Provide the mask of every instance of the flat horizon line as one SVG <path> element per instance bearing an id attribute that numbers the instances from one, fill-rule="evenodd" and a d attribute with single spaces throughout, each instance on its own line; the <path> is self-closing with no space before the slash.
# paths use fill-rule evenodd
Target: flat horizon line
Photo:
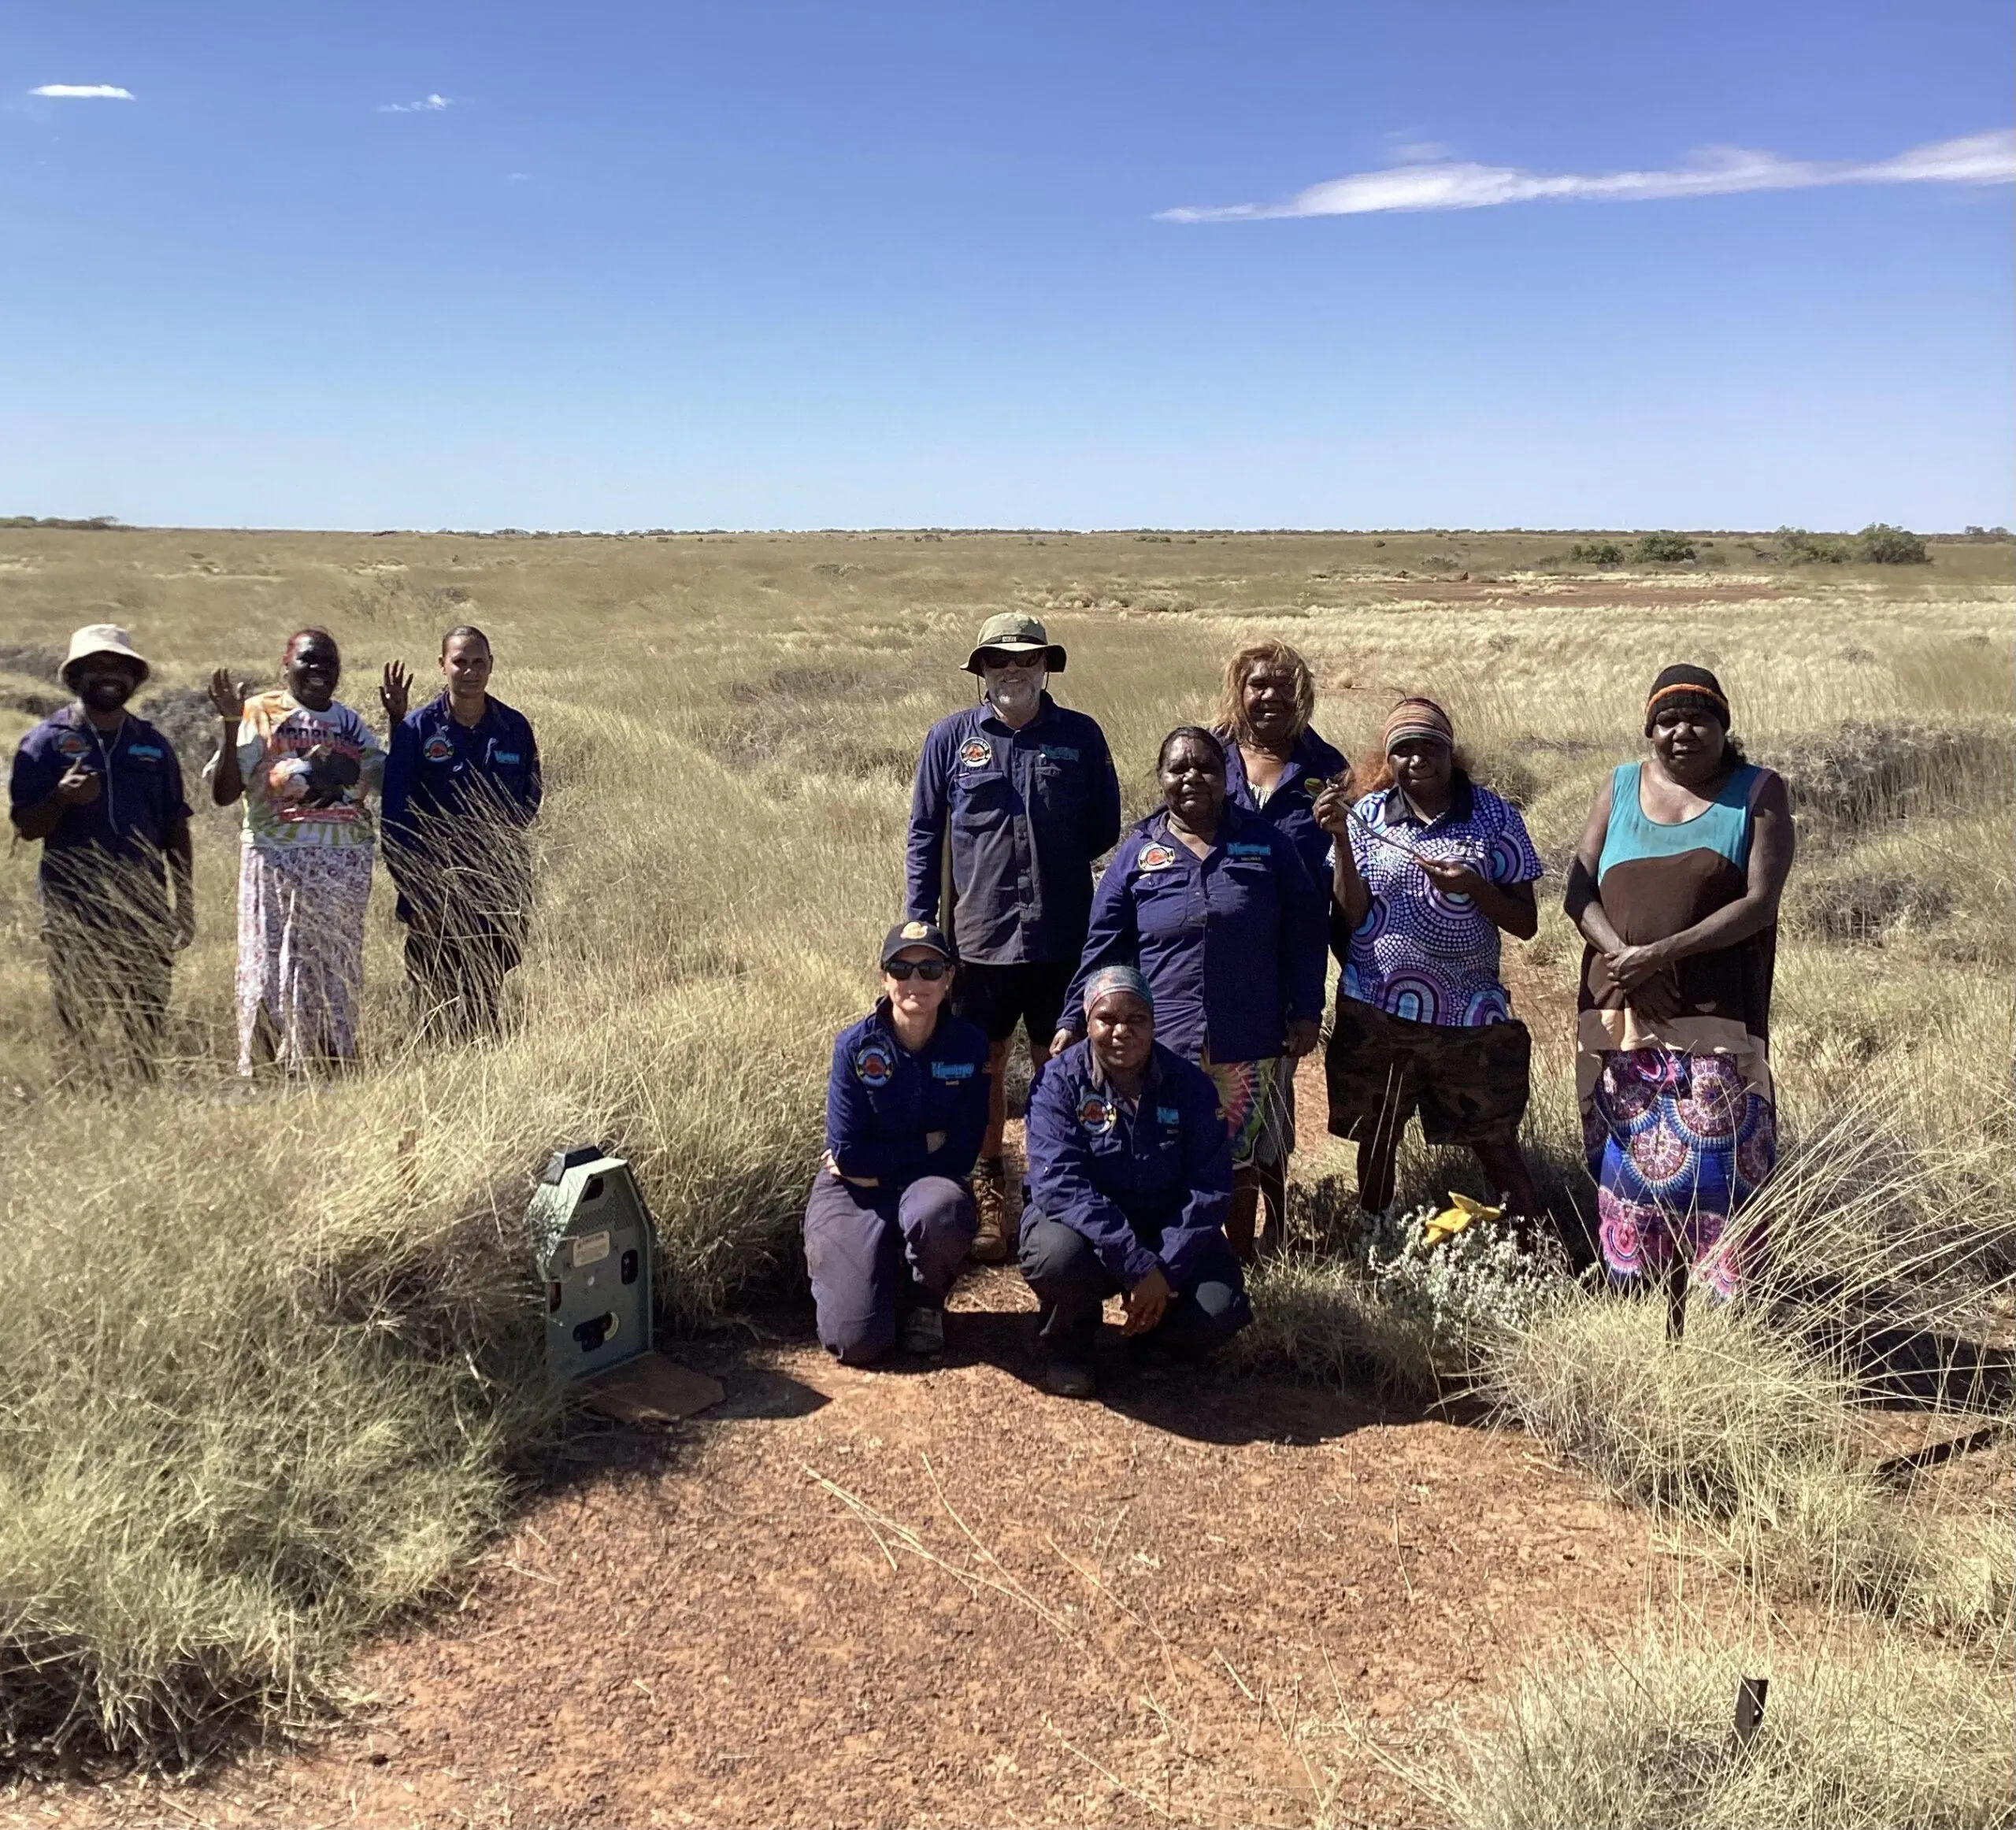
<path id="1" fill-rule="evenodd" d="M 628 528 L 387 528 L 191 523 L 129 523 L 111 516 L 70 517 L 0 517 L 0 532 L 69 532 L 307 535 L 363 538 L 447 538 L 495 539 L 875 537 L 925 538 L 1161 536 L 1366 538 L 1627 535 L 1666 532 L 1706 539 L 1770 539 L 1795 525 L 1782 523 L 1773 528 L 1688 527 L 1675 524 L 1634 525 L 1348 527 L 1147 525 L 1097 527 L 947 525 L 943 524 L 773 527 L 657 527 Z M 1922 532 L 1925 539 L 1962 542 L 2016 539 L 2006 527 L 1970 527 Z M 1850 535 L 1860 530 L 1846 528 L 1798 529 L 1811 533 Z"/>

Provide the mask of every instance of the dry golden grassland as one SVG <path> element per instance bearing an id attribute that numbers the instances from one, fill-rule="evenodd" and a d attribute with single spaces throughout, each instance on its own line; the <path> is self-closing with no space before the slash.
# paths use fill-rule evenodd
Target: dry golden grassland
<path id="1" fill-rule="evenodd" d="M 46 670 L 76 624 L 128 625 L 198 758 L 209 738 L 191 695 L 215 665 L 269 680 L 291 629 L 323 623 L 343 645 L 346 698 L 376 720 L 375 671 L 397 658 L 429 674 L 442 629 L 473 620 L 493 638 L 498 694 L 535 720 L 547 763 L 539 916 L 509 1040 L 446 1054 L 410 1046 L 388 884 L 373 893 L 361 1069 L 315 1087 L 241 1087 L 230 1071 L 236 813 L 197 809 L 199 935 L 176 977 L 174 1069 L 158 1088 L 99 1090 L 62 1077 L 36 939 L 31 847 L 16 846 L 0 884 L 0 1147 L 9 1169 L 0 1235 L 0 1758 L 83 1745 L 186 1757 L 243 1724 L 298 1720 L 326 1701 L 356 1636 L 433 1592 L 510 1506 L 513 1454 L 550 1426 L 518 1224 L 532 1175 L 556 1144 L 608 1138 L 638 1163 L 664 1236 L 662 1307 L 696 1321 L 795 1272 L 798 1208 L 816 1155 L 829 1039 L 866 1000 L 874 941 L 899 909 L 910 770 L 925 726 L 970 695 L 958 665 L 986 613 L 1029 607 L 1072 651 L 1058 693 L 1106 724 L 1132 812 L 1146 809 L 1155 740 L 1212 709 L 1224 657 L 1262 635 L 1292 640 L 1317 669 L 1324 734 L 1359 754 L 1402 691 L 1440 697 L 1487 779 L 1521 802 L 1549 870 L 1540 934 L 1512 968 L 1537 1047 L 1529 1141 L 1551 1187 L 1583 1199 L 1569 1061 L 1577 941 L 1558 911 L 1559 871 L 1603 772 L 1639 750 L 1639 706 L 1657 667 L 1683 658 L 1718 669 L 1751 755 L 1793 780 L 1803 846 L 1787 902 L 1773 1036 L 1788 1161 L 1780 1218 L 1793 1326 L 1703 1317 L 1677 1358 L 1649 1312 L 1562 1295 L 1468 1357 L 1511 1416 L 1761 1582 L 1886 1619 L 1906 1660 L 1945 1661 L 1926 1697 L 1978 1694 L 2008 1651 L 2008 1515 L 1929 1484 L 1900 1498 L 1870 1484 L 1853 1391 L 1814 1339 L 1870 1313 L 1902 1330 L 2005 1335 L 2016 1249 L 2010 1112 L 2011 549 L 1940 543 L 1931 567 L 1787 569 L 1763 543 L 1724 536 L 1696 565 L 1599 574 L 1560 562 L 1573 536 L 855 535 L 608 539 L 12 530 L 0 534 L 0 733 L 11 743 L 57 696 Z M 1381 1360 L 1376 1300 L 1344 1274 L 1305 1260 L 1262 1282 L 1257 1348 L 1319 1376 Z M 1458 1821 L 1548 1821 L 1545 1786 L 1515 1810 L 1506 1761 L 1551 1758 L 1534 1721 L 1612 1676 L 1581 1668 L 1519 1693 L 1499 1742 L 1432 1784 Z M 1621 1797 L 1703 1728 L 1698 1665 L 1665 1649 L 1646 1658 L 1645 1772 L 1570 1797 Z M 1332 1212 L 1349 1161 L 1304 1114 L 1306 1214 Z M 1844 1734 L 1898 1692 L 1840 1682 L 1798 1737 Z M 1811 1821 L 1876 1823 L 1909 1791 L 1907 1749 L 1855 1810 L 1828 1795 Z M 1406 1195 L 1469 1185 L 1466 1164 L 1417 1150 L 1403 1163 Z M 1999 1778 L 1988 1733 L 1951 1823 L 1975 1822 Z M 1723 1787 L 1707 1821 L 1762 1823 L 1758 1790 Z M 1593 1757 L 1563 1730 L 1558 1770 Z"/>

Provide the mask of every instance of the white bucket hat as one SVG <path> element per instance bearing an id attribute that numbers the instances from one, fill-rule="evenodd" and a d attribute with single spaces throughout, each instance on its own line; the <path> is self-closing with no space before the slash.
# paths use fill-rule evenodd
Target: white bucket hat
<path id="1" fill-rule="evenodd" d="M 113 654 L 132 661 L 139 666 L 143 683 L 150 671 L 148 662 L 133 646 L 127 631 L 113 624 L 94 624 L 80 628 L 73 633 L 60 675 L 66 686 L 73 686 L 71 677 L 72 668 L 80 661 L 99 654 Z"/>

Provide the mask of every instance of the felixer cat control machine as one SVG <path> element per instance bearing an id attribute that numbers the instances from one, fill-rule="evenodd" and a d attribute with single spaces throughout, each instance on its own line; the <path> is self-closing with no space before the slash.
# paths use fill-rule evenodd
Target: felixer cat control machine
<path id="1" fill-rule="evenodd" d="M 652 1346 L 652 1224 L 647 1208 L 628 1165 L 598 1146 L 584 1146 L 554 1154 L 532 1198 L 526 1221 L 545 1291 L 547 1358 L 554 1381 L 565 1383 L 600 1373 L 649 1352 Z"/>

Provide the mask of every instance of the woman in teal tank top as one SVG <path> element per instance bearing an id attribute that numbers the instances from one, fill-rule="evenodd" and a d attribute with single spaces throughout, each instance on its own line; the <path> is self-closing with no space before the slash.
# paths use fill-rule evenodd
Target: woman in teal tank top
<path id="1" fill-rule="evenodd" d="M 1729 732 L 1729 702 L 1711 672 L 1682 665 L 1665 669 L 1654 682 L 1644 716 L 1651 758 L 1618 767 L 1594 803 L 1569 880 L 1566 909 L 1587 940 L 1578 1002 L 1577 1080 L 1603 1259 L 1614 1281 L 1661 1280 L 1678 1253 L 1720 1296 L 1732 1295 L 1755 1263 L 1757 1243 L 1728 1224 L 1776 1162 L 1775 1096 L 1767 1056 L 1777 909 L 1793 854 L 1792 821 L 1784 783 L 1772 771 L 1747 763 Z"/>

